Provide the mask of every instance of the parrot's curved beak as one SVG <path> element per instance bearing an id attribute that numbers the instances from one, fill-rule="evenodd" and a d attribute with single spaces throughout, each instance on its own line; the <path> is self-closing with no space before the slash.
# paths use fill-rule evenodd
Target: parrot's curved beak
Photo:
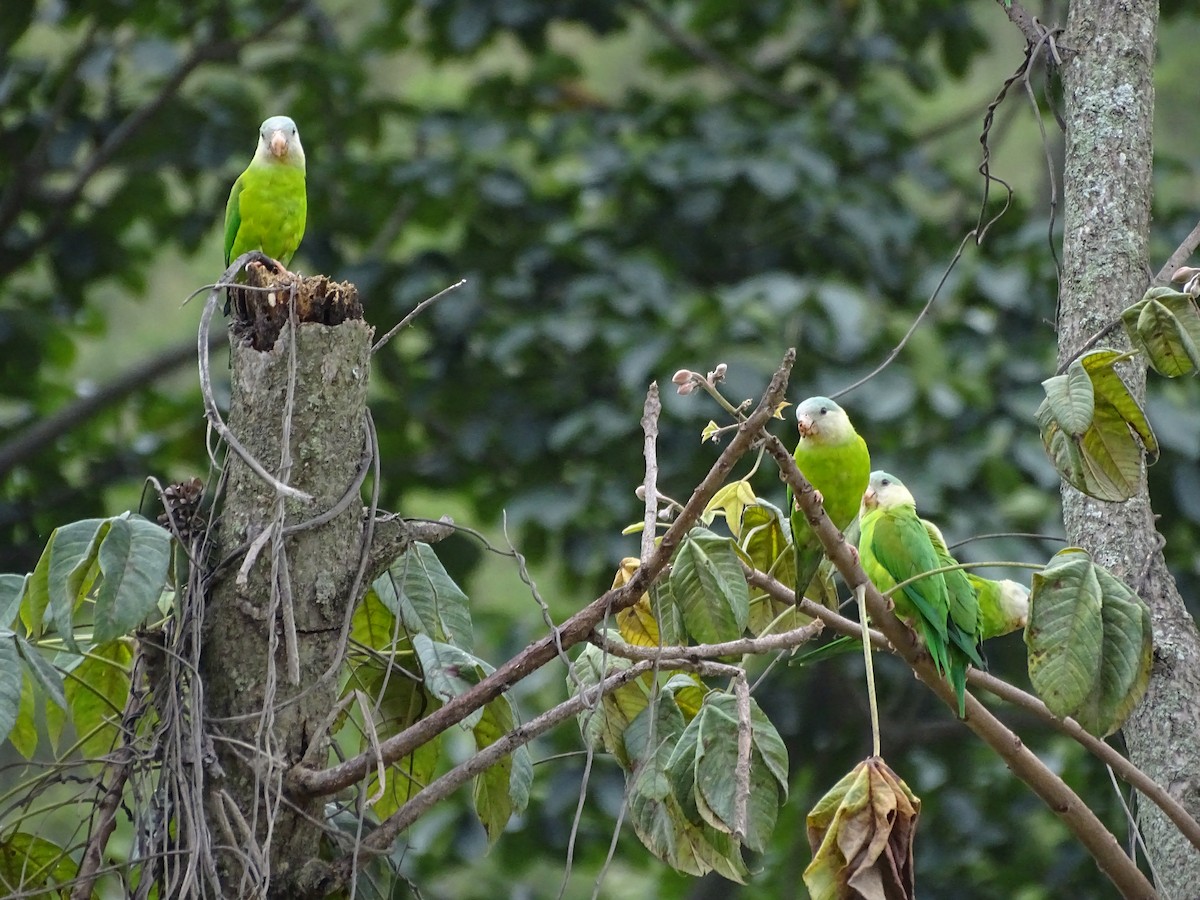
<path id="1" fill-rule="evenodd" d="M 802 415 L 797 417 L 797 430 L 802 437 L 809 437 L 815 434 L 817 430 L 815 423 L 811 416 L 807 415 Z"/>
<path id="2" fill-rule="evenodd" d="M 273 134 L 270 141 L 270 148 L 272 155 L 278 158 L 282 158 L 286 156 L 288 151 L 288 141 L 282 130 L 276 130 Z"/>
<path id="3" fill-rule="evenodd" d="M 868 508 L 872 508 L 878 505 L 878 496 L 874 488 L 868 488 L 864 494 L 862 500 L 863 507 Z"/>

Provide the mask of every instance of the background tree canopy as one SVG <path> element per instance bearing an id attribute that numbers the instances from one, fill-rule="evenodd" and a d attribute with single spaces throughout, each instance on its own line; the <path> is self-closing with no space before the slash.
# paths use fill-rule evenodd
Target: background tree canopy
<path id="1" fill-rule="evenodd" d="M 555 613 L 586 603 L 637 544 L 620 529 L 640 517 L 641 443 L 636 427 L 647 382 L 728 363 L 730 397 L 755 396 L 788 345 L 800 348 L 791 399 L 843 389 L 874 370 L 907 331 L 969 231 L 1001 211 L 1006 191 L 995 182 L 983 211 L 979 137 L 986 107 L 1022 59 L 1022 40 L 995 5 L 950 0 L 787 2 L 506 0 L 199 2 L 182 11 L 155 2 L 6 2 L 0 32 L 0 572 L 31 570 L 54 525 L 136 506 L 146 474 L 173 481 L 209 467 L 193 370 L 196 310 L 178 303 L 221 271 L 219 225 L 229 185 L 248 159 L 257 125 L 269 113 L 291 114 L 302 132 L 309 163 L 309 230 L 292 268 L 356 282 L 375 328 L 386 330 L 422 299 L 465 276 L 468 284 L 433 307 L 377 358 L 371 403 L 381 439 L 383 506 L 413 515 L 449 513 L 496 536 L 503 511 L 512 542 L 533 560 Z M 1051 248 L 1053 183 L 1023 83 L 1015 83 L 990 132 L 991 171 L 1016 189 L 1011 205 L 952 271 L 930 313 L 891 366 L 843 398 L 879 464 L 900 474 L 951 541 L 998 531 L 1062 535 L 1056 474 L 1043 453 L 1032 415 L 1055 360 L 1056 259 Z M 917 852 L 923 896 L 1050 897 L 1110 890 L 1062 827 L 892 661 L 882 661 L 885 732 L 891 762 L 927 800 Z M 794 792 L 747 896 L 789 896 L 808 858 L 803 813 L 868 745 L 858 660 L 777 669 L 757 696 L 790 745 Z M 427 897 L 550 896 L 561 880 L 583 761 L 547 761 L 525 819 L 484 858 L 482 833 L 450 809 L 412 829 L 404 863 Z M 1173 113 L 1193 83 L 1186 54 L 1200 27 L 1183 3 L 1164 3 L 1154 258 L 1161 261 L 1195 222 L 1195 123 Z M 1165 449 L 1150 485 L 1184 595 L 1196 595 L 1200 436 L 1195 384 L 1155 384 L 1148 408 Z M 659 486 L 687 492 L 715 456 L 698 434 L 715 410 L 702 399 L 665 392 Z M 510 565 L 487 562 L 508 581 L 471 592 L 489 651 L 501 659 L 544 627 Z M 694 897 L 736 894 L 720 879 L 688 880 L 666 871 L 623 831 L 602 893 Z M 623 788 L 619 770 L 598 765 L 578 832 L 572 890 L 586 896 L 606 855 Z M 1073 744 L 1041 734 L 1039 747 L 1115 828 L 1124 816 L 1104 773 Z M 963 547 L 964 559 L 1047 559 L 1056 542 L 1012 536 Z M 458 536 L 437 549 L 454 575 L 467 580 L 485 558 L 478 542 Z M 1023 684 L 1019 637 L 991 652 L 992 667 Z M 535 758 L 578 746 L 577 735 L 560 732 Z M 1041 101 L 1056 156 L 1052 94 Z M 562 684 L 543 682 L 533 689 L 557 697 Z"/>

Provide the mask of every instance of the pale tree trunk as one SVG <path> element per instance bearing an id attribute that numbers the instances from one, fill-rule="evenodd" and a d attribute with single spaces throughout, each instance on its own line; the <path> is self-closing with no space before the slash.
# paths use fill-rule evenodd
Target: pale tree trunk
<path id="1" fill-rule="evenodd" d="M 1152 179 L 1153 67 L 1158 9 L 1156 0 L 1072 0 L 1065 33 L 1058 38 L 1066 59 L 1062 70 L 1067 128 L 1064 179 L 1064 238 L 1059 327 L 1060 362 L 1066 362 L 1089 337 L 1116 319 L 1124 307 L 1138 300 L 1149 285 L 1148 243 Z M 1154 634 L 1154 665 L 1148 692 L 1125 726 L 1124 735 L 1133 762 L 1166 788 L 1196 817 L 1200 817 L 1200 637 L 1165 564 L 1144 478 L 1138 496 L 1120 505 L 1095 501 L 1068 487 L 1063 488 L 1064 521 L 1069 539 L 1092 552 L 1099 562 L 1125 578 L 1151 607 Z M 1200 855 L 1153 804 L 1142 803 L 1137 815 L 1163 896 L 1175 900 L 1200 896 Z M 1121 372 L 1135 397 L 1145 398 L 1146 369 L 1138 362 Z M 1115 347 L 1127 347 L 1122 330 L 1116 328 L 1103 343 Z"/>
<path id="2" fill-rule="evenodd" d="M 317 860 L 325 819 L 322 799 L 289 795 L 282 787 L 283 773 L 313 747 L 316 760 L 325 761 L 330 713 L 337 699 L 338 681 L 330 676 L 343 646 L 343 626 L 362 586 L 363 507 L 359 495 L 366 438 L 366 400 L 372 336 L 351 285 L 333 285 L 318 277 L 300 281 L 297 302 L 303 322 L 295 332 L 286 326 L 288 288 L 253 296 L 256 312 L 237 311 L 244 337 L 233 337 L 229 430 L 270 474 L 312 497 L 311 502 L 280 498 L 275 489 L 231 450 L 212 563 L 228 562 L 215 575 L 207 600 L 200 667 L 207 725 L 217 735 L 213 745 L 223 776 L 208 783 L 207 818 L 218 850 L 217 865 L 223 896 L 319 897 L 324 866 Z"/>

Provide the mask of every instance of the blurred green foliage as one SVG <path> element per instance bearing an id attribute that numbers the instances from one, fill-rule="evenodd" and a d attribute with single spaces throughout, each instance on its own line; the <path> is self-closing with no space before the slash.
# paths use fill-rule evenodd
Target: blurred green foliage
<path id="1" fill-rule="evenodd" d="M 727 3 L 722 0 L 410 0 L 259 2 L 203 0 L 181 9 L 144 0 L 6 1 L 0 30 L 0 462 L 15 438 L 113 373 L 188 337 L 195 317 L 174 311 L 184 294 L 221 271 L 217 223 L 262 117 L 286 112 L 299 122 L 309 162 L 309 227 L 294 267 L 357 282 L 374 326 L 386 330 L 419 301 L 464 276 L 469 283 L 429 310 L 376 360 L 373 405 L 383 453 L 383 506 L 406 511 L 451 506 L 492 527 L 504 511 L 514 543 L 569 584 L 568 606 L 583 605 L 635 542 L 618 531 L 642 514 L 632 492 L 643 476 L 638 421 L 647 382 L 726 361 L 732 399 L 757 395 L 789 344 L 800 348 L 790 396 L 834 393 L 870 372 L 905 333 L 979 214 L 982 181 L 973 173 L 984 106 L 1020 59 L 1020 43 L 997 7 L 946 0 Z M 1019 96 L 1002 108 L 993 150 L 1020 192 L 978 249 L 969 247 L 924 323 L 890 367 L 843 398 L 878 463 L 900 474 L 949 540 L 1004 530 L 1059 534 L 1057 479 L 1043 453 L 1032 417 L 1055 359 L 1056 266 L 1048 244 L 1048 185 L 1030 109 Z M 1105 881 L 1052 817 L 897 666 L 883 661 L 884 754 L 926 802 L 917 843 L 918 883 L 923 897 L 1103 896 Z M 0 572 L 31 569 L 53 526 L 111 512 L 115 497 L 135 497 L 146 474 L 175 479 L 208 468 L 195 379 L 156 379 L 0 469 Z M 869 750 L 859 661 L 846 659 L 814 668 L 778 668 L 757 695 L 790 747 L 793 797 L 748 889 L 665 873 L 625 829 L 605 878 L 602 896 L 793 896 L 808 853 L 802 818 L 812 802 Z M 487 856 L 465 809 L 447 807 L 415 826 L 405 847 L 405 866 L 426 897 L 554 896 L 563 873 L 583 758 L 537 765 L 530 810 Z M 1171 560 L 1187 588 L 1196 588 L 1200 436 L 1196 385 L 1155 383 L 1148 409 L 1165 451 L 1150 480 Z M 685 496 L 715 455 L 697 439 L 715 407 L 667 392 L 659 451 L 661 489 Z M 617 767 L 600 760 L 592 770 L 568 896 L 587 896 L 607 852 L 623 785 Z M 1194 223 L 1196 163 L 1164 152 L 1155 217 L 1155 259 L 1162 260 Z M 1073 747 L 1015 718 L 1023 733 L 1118 830 L 1123 820 L 1105 774 Z M 525 605 L 525 621 L 481 611 L 489 653 L 512 653 L 543 626 Z M 1048 559 L 1054 542 L 1008 538 L 963 547 L 963 559 Z M 1020 639 L 1006 639 L 989 654 L 995 671 L 1024 682 Z M 479 561 L 472 543 L 445 544 L 447 565 L 460 577 Z M 1165 36 L 1195 34 L 1195 14 L 1164 4 Z M 535 683 L 522 702 L 538 710 L 561 690 L 558 678 Z M 567 729 L 537 747 L 534 758 L 580 747 Z M 1159 117 L 1168 149 L 1178 117 Z M 988 216 L 1003 200 L 994 184 Z"/>

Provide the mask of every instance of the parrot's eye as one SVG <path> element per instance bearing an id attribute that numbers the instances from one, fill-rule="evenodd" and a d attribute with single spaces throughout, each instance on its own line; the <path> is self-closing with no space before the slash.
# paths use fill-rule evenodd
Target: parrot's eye
<path id="1" fill-rule="evenodd" d="M 820 412 L 820 414 L 824 415 L 828 413 L 828 408 L 826 407 L 821 407 Z"/>

